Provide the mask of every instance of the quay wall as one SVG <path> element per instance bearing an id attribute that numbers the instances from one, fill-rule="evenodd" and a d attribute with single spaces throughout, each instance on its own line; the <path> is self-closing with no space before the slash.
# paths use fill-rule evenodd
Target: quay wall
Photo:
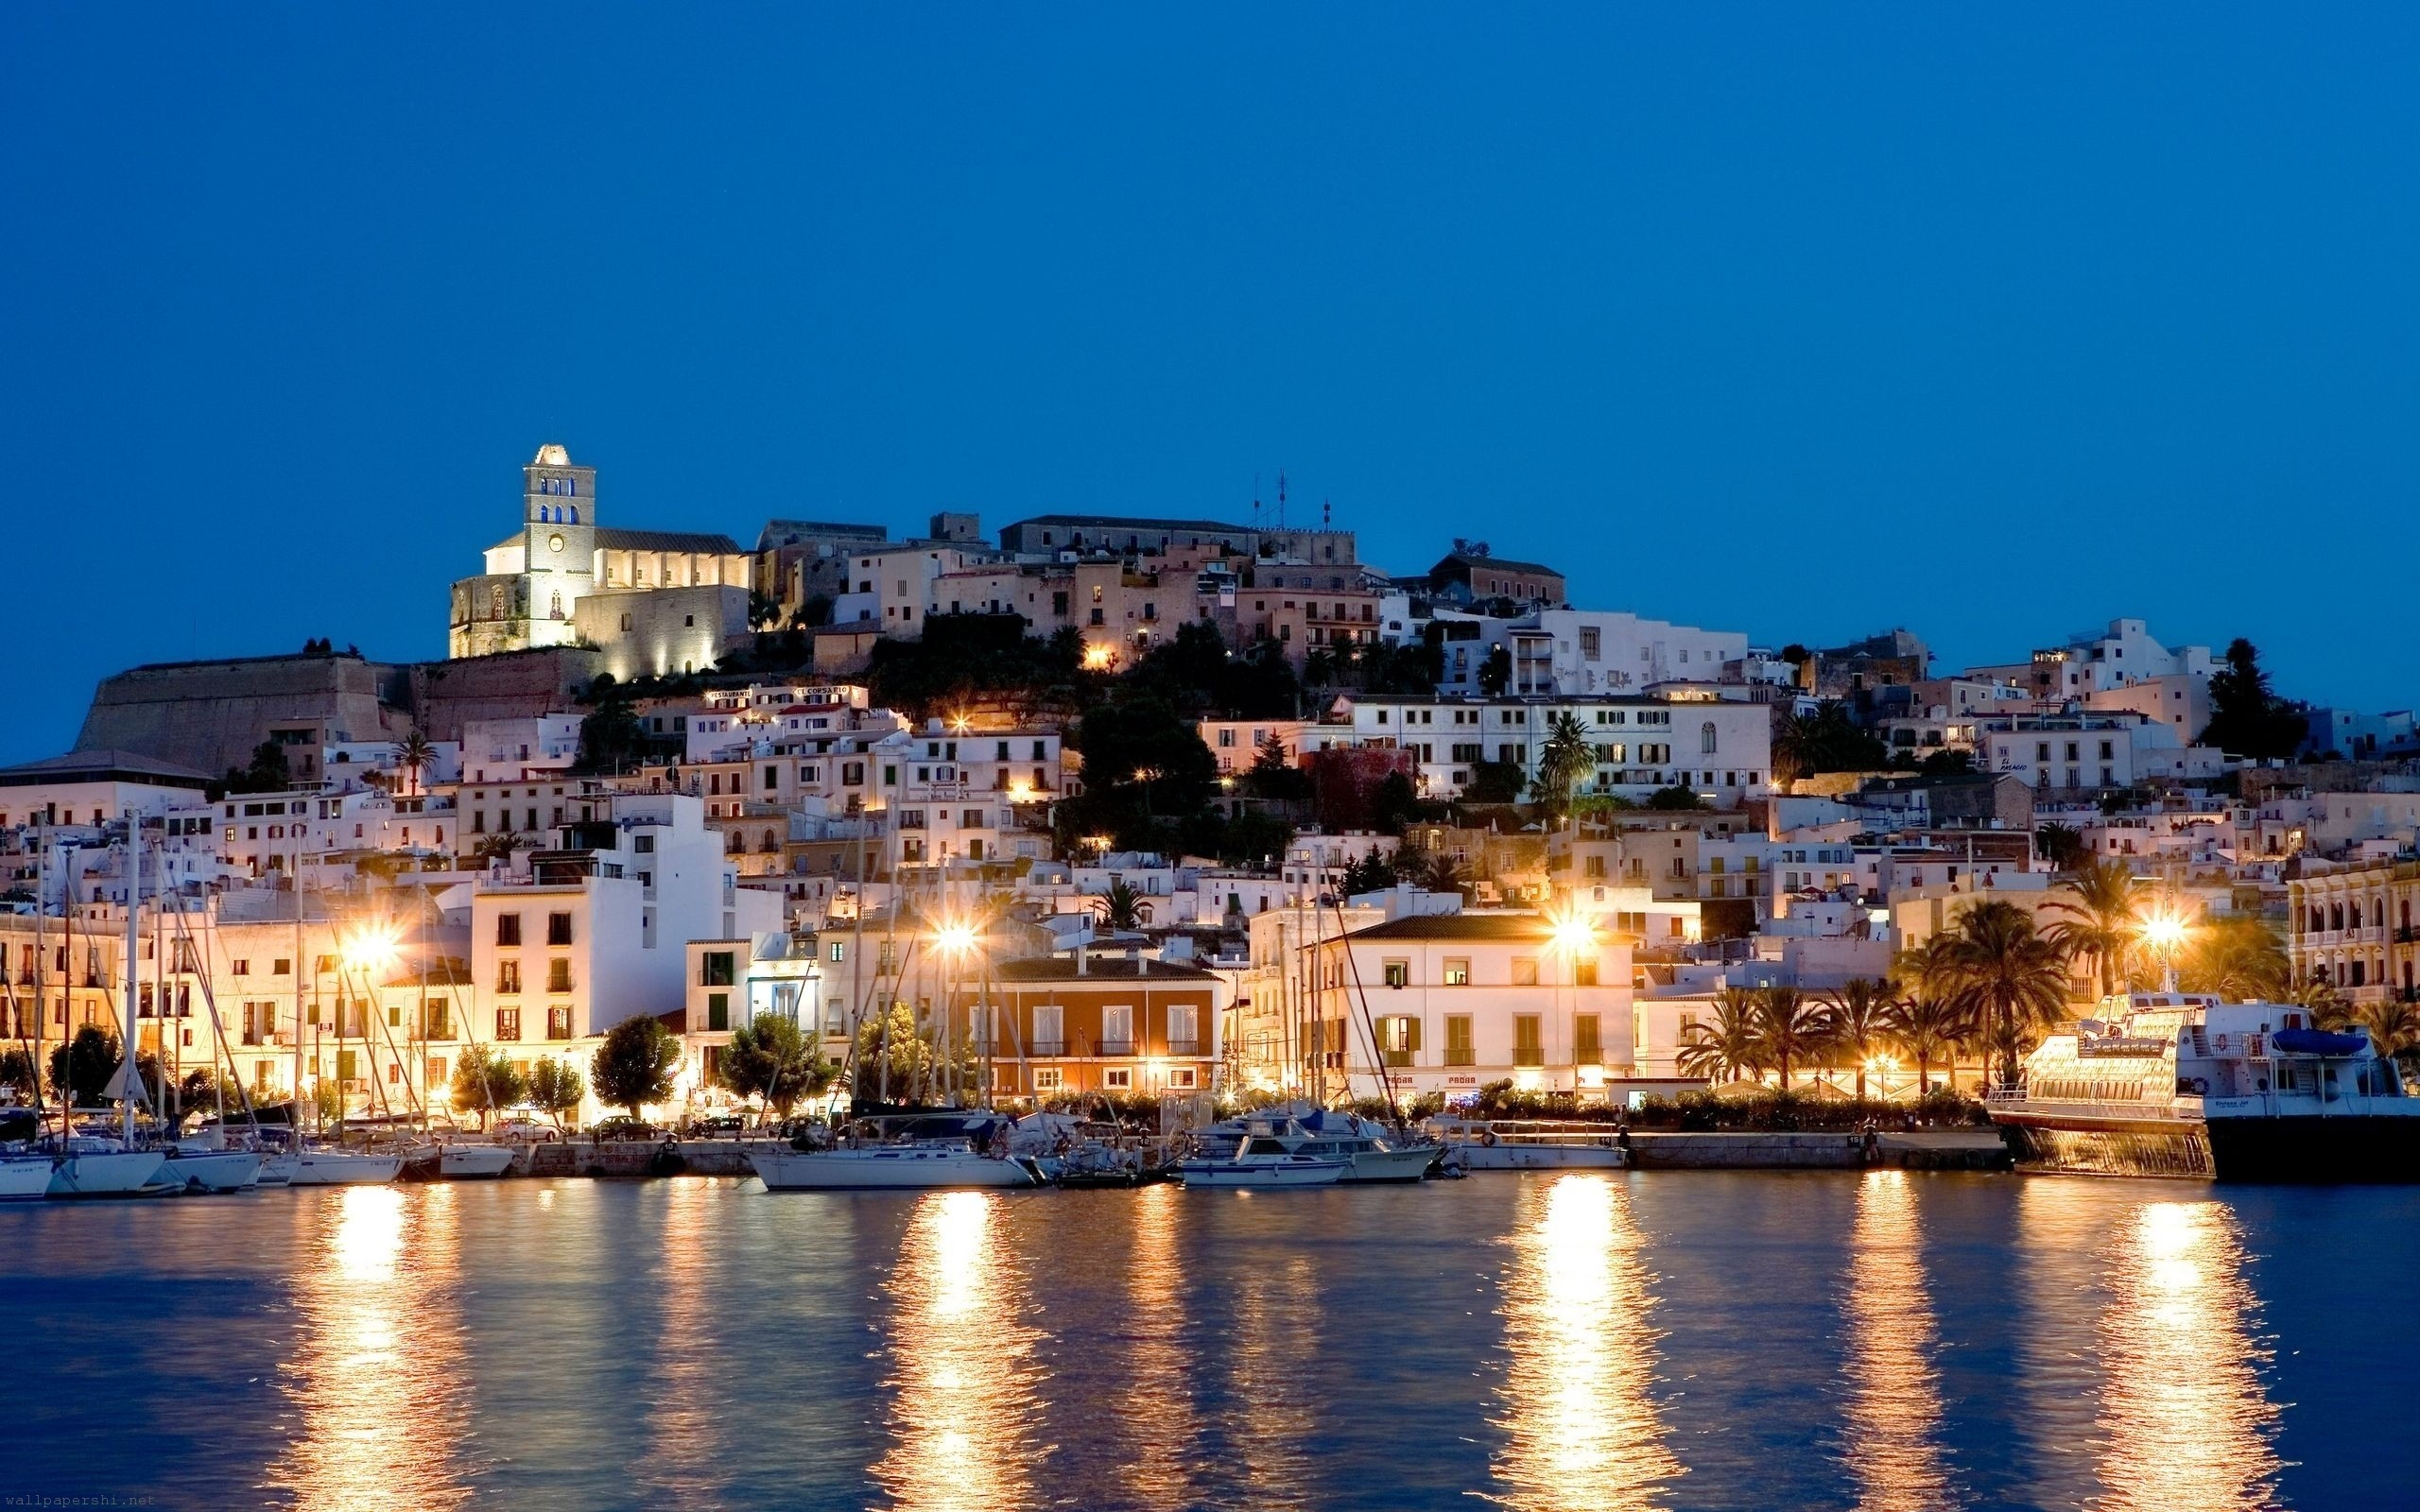
<path id="1" fill-rule="evenodd" d="M 1852 1169 L 1870 1164 L 1912 1169 L 2001 1170 L 2011 1164 L 2005 1146 L 1995 1131 L 1979 1130 L 1971 1134 L 1880 1135 L 1872 1160 L 1867 1156 L 1862 1136 L 1853 1132 L 1744 1133 L 1634 1133 L 1631 1164 L 1638 1170 L 1772 1169 Z"/>

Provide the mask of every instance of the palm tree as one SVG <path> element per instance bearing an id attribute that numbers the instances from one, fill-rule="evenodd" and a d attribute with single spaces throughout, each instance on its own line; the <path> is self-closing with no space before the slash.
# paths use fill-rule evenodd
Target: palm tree
<path id="1" fill-rule="evenodd" d="M 1559 711 L 1552 715 L 1542 751 L 1534 791 L 1552 820 L 1561 818 L 1571 807 L 1573 790 L 1595 766 L 1595 753 L 1585 729 L 1571 711 Z"/>
<path id="2" fill-rule="evenodd" d="M 1897 999 L 1890 1007 L 1890 1039 L 1917 1064 L 1920 1097 L 1930 1092 L 1929 1067 L 1937 1058 L 1945 1067 L 1953 1085 L 1958 1053 L 1973 1037 L 1973 1019 L 1955 999 L 1923 992 Z"/>
<path id="3" fill-rule="evenodd" d="M 1888 982 L 1866 978 L 1853 978 L 1824 998 L 1834 1050 L 1845 1053 L 1855 1065 L 1855 1090 L 1858 1099 L 1863 1101 L 1867 1092 L 1867 1063 L 1878 1048 L 1892 1042 L 1894 1005 Z"/>
<path id="4" fill-rule="evenodd" d="M 1830 1025 L 1824 1005 L 1792 987 L 1768 987 L 1756 994 L 1754 1022 L 1764 1056 L 1776 1068 L 1781 1091 L 1789 1091 L 1792 1063 L 1819 1056 L 1830 1041 Z"/>
<path id="5" fill-rule="evenodd" d="M 1141 896 L 1120 878 L 1114 878 L 1100 903 L 1099 916 L 1102 926 L 1112 933 L 1127 933 L 1142 928 Z"/>
<path id="6" fill-rule="evenodd" d="M 2072 872 L 2088 860 L 2088 851 L 2081 832 L 2065 824 L 2050 822 L 2040 826 L 2035 834 L 2036 848 L 2058 872 Z"/>
<path id="7" fill-rule="evenodd" d="M 2113 858 L 2087 864 L 2073 873 L 2043 906 L 2045 911 L 2067 916 L 2050 925 L 2044 936 L 2067 961 L 2089 957 L 2096 967 L 2102 996 L 2116 992 L 2118 965 L 2138 940 L 2140 922 L 2135 879 L 2122 861 Z"/>
<path id="8" fill-rule="evenodd" d="M 434 758 L 434 747 L 418 727 L 414 725 L 401 744 L 399 753 L 400 764 L 410 776 L 413 795 L 419 793 L 424 773 Z"/>
<path id="9" fill-rule="evenodd" d="M 1686 1024 L 1681 1035 L 1675 1065 L 1685 1075 L 1737 1081 L 1762 1064 L 1762 1051 L 1755 1025 L 1755 993 L 1744 988 L 1724 988 L 1712 1003 L 1713 1019 Z"/>
<path id="10" fill-rule="evenodd" d="M 2061 1022 L 2066 1016 L 2068 974 L 2065 951 L 2037 930 L 2031 916 L 2014 904 L 1996 899 L 1975 902 L 1959 916 L 1957 927 L 1942 944 L 1942 969 L 1958 1000 L 1984 1025 L 1989 1043 L 1999 1055 L 2002 1086 L 2016 1084 L 2019 1056 L 2031 1045 L 2033 1030 Z"/>
<path id="11" fill-rule="evenodd" d="M 2420 1006 L 2392 997 L 2361 1005 L 2354 1016 L 2354 1023 L 2370 1035 L 2378 1057 L 2387 1057 L 2405 1056 L 2420 1045 Z"/>
<path id="12" fill-rule="evenodd" d="M 2233 917 L 2213 920 L 2200 928 L 2186 954 L 2179 980 L 2184 991 L 2213 993 L 2231 1001 L 2274 1001 L 2288 992 L 2292 973 L 2289 957 L 2275 931 L 2267 922 L 2253 917 Z"/>

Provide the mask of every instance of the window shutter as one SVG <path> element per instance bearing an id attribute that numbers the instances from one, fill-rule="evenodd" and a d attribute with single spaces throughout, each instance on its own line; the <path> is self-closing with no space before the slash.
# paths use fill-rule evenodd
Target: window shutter
<path id="1" fill-rule="evenodd" d="M 1407 1047 L 1410 1052 L 1417 1053 L 1422 1049 L 1422 1019 L 1415 1017 L 1407 1020 Z"/>

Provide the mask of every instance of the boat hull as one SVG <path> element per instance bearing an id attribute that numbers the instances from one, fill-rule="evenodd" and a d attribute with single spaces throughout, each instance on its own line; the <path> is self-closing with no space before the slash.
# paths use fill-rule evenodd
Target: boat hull
<path id="1" fill-rule="evenodd" d="M 0 1160 L 0 1201 L 21 1201 L 41 1200 L 48 1195 L 53 1178 L 52 1162 L 48 1158 L 36 1156 Z"/>
<path id="2" fill-rule="evenodd" d="M 1345 1184 L 1417 1182 L 1426 1177 L 1443 1152 L 1439 1146 L 1412 1146 L 1397 1149 L 1355 1151 L 1349 1158 L 1347 1168 L 1339 1179 Z"/>
<path id="3" fill-rule="evenodd" d="M 423 1146 L 406 1154 L 403 1178 L 415 1181 L 493 1179 L 504 1177 L 510 1170 L 517 1153 L 511 1146 L 497 1144 L 449 1144 Z"/>
<path id="4" fill-rule="evenodd" d="M 163 1176 L 171 1180 L 182 1180 L 189 1191 L 217 1194 L 237 1192 L 257 1185 L 263 1157 L 246 1150 L 201 1153 L 182 1153 L 170 1157 L 163 1168 Z"/>
<path id="5" fill-rule="evenodd" d="M 48 1190 L 49 1196 L 69 1198 L 133 1196 L 147 1194 L 160 1177 L 166 1157 L 159 1150 L 77 1154 L 61 1158 L 55 1163 Z"/>
<path id="6" fill-rule="evenodd" d="M 2342 1115 L 2224 1116 L 2203 1120 L 2002 1119 L 2001 1134 L 2021 1170 L 2078 1174 L 2209 1179 L 2224 1182 L 2315 1184 L 2420 1183 L 2420 1116 L 2346 1114 Z"/>
<path id="7" fill-rule="evenodd" d="M 1346 1160 L 1328 1161 L 1301 1160 L 1279 1163 L 1185 1162 L 1179 1167 L 1180 1177 L 1186 1190 L 1268 1190 L 1338 1185 L 1348 1168 Z"/>
<path id="8" fill-rule="evenodd" d="M 1617 1147 L 1587 1144 L 1534 1144 L 1501 1143 L 1492 1145 L 1471 1141 L 1452 1147 L 1468 1171 L 1512 1171 L 1570 1169 L 1618 1169 L 1627 1165 L 1627 1155 Z"/>
<path id="9" fill-rule="evenodd" d="M 264 1158 L 257 1178 L 257 1185 L 264 1187 L 282 1187 L 290 1185 L 299 1163 L 297 1157 L 290 1154 L 270 1154 Z"/>
<path id="10" fill-rule="evenodd" d="M 1018 1160 L 988 1157 L 966 1151 L 903 1148 L 804 1152 L 792 1150 L 752 1151 L 748 1159 L 769 1192 L 842 1191 L 998 1190 L 1032 1188 L 1042 1184 L 1033 1170 Z"/>
<path id="11" fill-rule="evenodd" d="M 2215 1174 L 2210 1144 L 2199 1121 L 2107 1119 L 2062 1121 L 2001 1119 L 2000 1135 L 2019 1170 L 2053 1173 L 2197 1179 L 2211 1179 Z"/>
<path id="12" fill-rule="evenodd" d="M 295 1157 L 295 1166 L 287 1184 L 298 1187 L 369 1184 L 382 1184 L 395 1180 L 403 1163 L 400 1156 L 348 1152 L 305 1151 Z"/>

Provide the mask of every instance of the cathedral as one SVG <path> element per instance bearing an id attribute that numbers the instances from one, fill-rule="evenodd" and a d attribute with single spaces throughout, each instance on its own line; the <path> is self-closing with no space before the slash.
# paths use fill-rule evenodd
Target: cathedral
<path id="1" fill-rule="evenodd" d="M 722 534 L 619 529 L 599 524 L 594 468 L 573 465 L 563 445 L 547 444 L 526 468 L 522 523 L 515 534 L 485 550 L 485 572 L 453 583 L 448 656 L 461 658 L 549 646 L 577 645 L 599 651 L 606 670 L 623 678 L 695 671 L 713 663 L 726 646 L 747 639 L 752 557 Z"/>

